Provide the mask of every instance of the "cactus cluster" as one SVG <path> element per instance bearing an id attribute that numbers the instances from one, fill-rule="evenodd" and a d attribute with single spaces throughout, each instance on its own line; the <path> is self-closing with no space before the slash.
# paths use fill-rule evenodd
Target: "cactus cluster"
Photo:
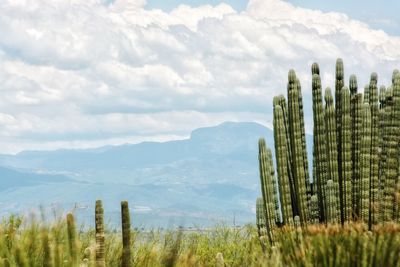
<path id="1" fill-rule="evenodd" d="M 261 138 L 259 142 L 259 155 L 262 198 L 257 200 L 257 223 L 260 233 L 264 233 L 273 243 L 273 229 L 280 226 L 298 224 L 304 227 L 310 224 L 329 223 L 344 224 L 360 220 L 369 230 L 378 224 L 400 220 L 400 74 L 398 70 L 393 71 L 391 86 L 387 87 L 382 86 L 378 91 L 378 75 L 372 72 L 369 84 L 365 86 L 364 95 L 358 92 L 358 83 L 355 75 L 350 75 L 348 88 L 345 84 L 344 62 L 339 58 L 336 63 L 336 76 L 334 98 L 330 88 L 326 88 L 323 96 L 319 66 L 316 62 L 311 66 L 313 111 L 313 158 L 312 179 L 309 175 L 304 124 L 303 103 L 300 83 L 294 70 L 290 70 L 288 76 L 287 101 L 283 95 L 276 96 L 273 101 L 273 120 L 277 176 L 275 176 L 270 150 L 265 146 L 265 140 Z"/>

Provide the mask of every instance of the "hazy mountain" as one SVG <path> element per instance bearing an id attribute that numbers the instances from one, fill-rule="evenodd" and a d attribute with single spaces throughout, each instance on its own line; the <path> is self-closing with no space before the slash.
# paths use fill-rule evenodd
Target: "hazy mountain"
<path id="1" fill-rule="evenodd" d="M 30 206 L 47 205 L 58 202 L 65 210 L 78 205 L 82 218 L 89 218 L 93 212 L 92 207 L 96 198 L 103 198 L 106 209 L 112 218 L 118 221 L 119 215 L 111 216 L 119 211 L 119 200 L 128 199 L 132 208 L 134 225 L 146 225 L 157 226 L 178 223 L 207 225 L 224 220 L 231 223 L 234 217 L 238 223 L 250 222 L 254 220 L 254 199 L 259 195 L 258 156 L 258 138 L 264 136 L 268 145 L 273 150 L 273 134 L 271 130 L 257 123 L 239 123 L 227 122 L 217 126 L 198 129 L 193 131 L 189 139 L 162 143 L 154 142 L 147 142 L 117 146 L 109 146 L 96 149 L 78 150 L 34 151 L 23 152 L 13 156 L 3 154 L 0 158 L 0 165 L 32 172 L 58 173 L 73 179 L 59 184 L 38 183 L 29 187 L 17 188 L 0 193 L 0 200 L 4 206 L 21 209 Z M 307 144 L 311 144 L 310 137 Z"/>

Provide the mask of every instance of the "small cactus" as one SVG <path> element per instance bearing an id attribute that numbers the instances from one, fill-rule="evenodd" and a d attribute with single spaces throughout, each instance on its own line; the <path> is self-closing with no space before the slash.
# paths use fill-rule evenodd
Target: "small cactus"
<path id="1" fill-rule="evenodd" d="M 96 267 L 105 267 L 105 244 L 104 223 L 104 212 L 102 203 L 101 199 L 96 201 L 95 212 L 95 225 L 96 253 Z"/>
<path id="2" fill-rule="evenodd" d="M 131 240 L 130 219 L 130 215 L 129 211 L 128 202 L 126 201 L 122 201 L 121 204 L 121 208 L 122 230 L 123 249 L 122 256 L 122 267 L 128 267 L 132 266 L 131 261 Z"/>

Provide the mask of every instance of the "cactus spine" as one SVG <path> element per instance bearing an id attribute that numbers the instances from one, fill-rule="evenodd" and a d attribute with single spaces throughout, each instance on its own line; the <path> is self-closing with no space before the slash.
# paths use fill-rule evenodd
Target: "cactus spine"
<path id="1" fill-rule="evenodd" d="M 122 232 L 123 249 L 122 254 L 122 262 L 121 266 L 124 267 L 128 267 L 132 266 L 131 261 L 131 232 L 130 227 L 131 225 L 130 220 L 130 216 L 128 202 L 126 201 L 122 201 L 121 204 L 121 210 Z"/>
<path id="2" fill-rule="evenodd" d="M 102 203 L 101 199 L 96 201 L 95 212 L 95 225 L 96 253 L 96 267 L 105 267 L 105 244 L 104 223 L 104 212 Z"/>

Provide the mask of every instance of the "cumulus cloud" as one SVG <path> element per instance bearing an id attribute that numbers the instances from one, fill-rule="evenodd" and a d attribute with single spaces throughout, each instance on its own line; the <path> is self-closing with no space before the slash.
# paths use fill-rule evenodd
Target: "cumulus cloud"
<path id="1" fill-rule="evenodd" d="M 169 12 L 145 9 L 145 0 L 119 0 L 111 2 L 96 0 L 6 0 L 0 2 L 0 32 L 5 38 L 0 38 L 0 142 L 4 153 L 30 149 L 93 146 L 145 140 L 161 140 L 183 138 L 194 128 L 216 124 L 227 120 L 240 121 L 257 121 L 266 125 L 270 124 L 272 95 L 285 93 L 287 70 L 294 68 L 302 80 L 305 99 L 310 96 L 310 67 L 313 61 L 320 62 L 324 86 L 333 86 L 334 63 L 338 56 L 344 59 L 346 76 L 357 73 L 361 85 L 367 82 L 369 73 L 377 70 L 381 83 L 388 84 L 392 70 L 400 66 L 400 36 L 391 36 L 380 30 L 372 30 L 368 25 L 350 18 L 344 14 L 299 8 L 280 0 L 250 0 L 246 11 L 238 12 L 226 4 L 193 7 L 182 5 Z M 306 102 L 307 126 L 310 131 L 311 102 Z"/>

